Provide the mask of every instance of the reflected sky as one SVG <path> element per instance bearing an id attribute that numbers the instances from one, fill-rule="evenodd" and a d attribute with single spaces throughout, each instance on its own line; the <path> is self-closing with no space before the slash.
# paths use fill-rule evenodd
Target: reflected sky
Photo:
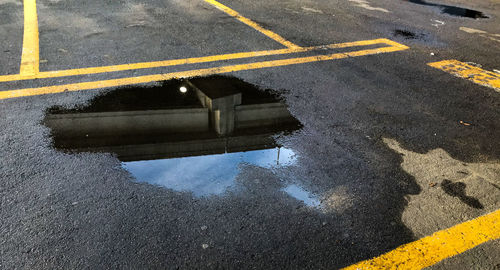
<path id="1" fill-rule="evenodd" d="M 301 187 L 297 185 L 289 185 L 283 189 L 284 192 L 296 199 L 302 201 L 305 205 L 316 208 L 321 206 L 321 203 L 319 199 L 315 196 Z"/>
<path id="2" fill-rule="evenodd" d="M 190 191 L 197 197 L 203 196 L 218 195 L 224 192 L 235 183 L 235 179 L 239 172 L 239 165 L 245 163 L 267 168 L 292 165 L 296 160 L 295 154 L 291 149 L 283 148 L 268 149 L 252 151 L 211 155 L 177 158 L 127 162 L 123 162 L 122 166 L 127 170 L 140 182 L 144 182 L 165 187 L 177 191 Z"/>

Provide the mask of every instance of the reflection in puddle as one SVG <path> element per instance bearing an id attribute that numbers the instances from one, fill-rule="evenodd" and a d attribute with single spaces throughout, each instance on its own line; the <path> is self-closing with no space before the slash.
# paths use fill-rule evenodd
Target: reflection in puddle
<path id="1" fill-rule="evenodd" d="M 48 110 L 44 122 L 51 130 L 55 147 L 64 151 L 75 152 L 109 152 L 115 154 L 122 163 L 123 168 L 127 170 L 139 181 L 158 185 L 178 191 L 189 191 L 198 196 L 214 195 L 221 194 L 234 184 L 241 164 L 250 164 L 266 168 L 292 165 L 295 161 L 295 153 L 290 149 L 284 148 L 275 141 L 274 137 L 285 135 L 300 128 L 300 124 L 289 112 L 286 106 L 270 90 L 261 90 L 250 84 L 235 78 L 222 76 L 212 76 L 185 80 L 171 80 L 154 87 L 131 87 L 118 89 L 95 98 L 86 106 L 73 109 L 54 107 Z"/>
<path id="2" fill-rule="evenodd" d="M 213 155 L 142 161 L 124 162 L 123 167 L 129 171 L 138 181 L 145 182 L 169 188 L 178 191 L 191 191 L 195 196 L 218 195 L 223 193 L 230 187 L 234 185 L 236 176 L 239 172 L 238 167 L 242 164 L 250 164 L 266 168 L 271 168 L 277 166 L 285 166 L 292 165 L 295 161 L 296 157 L 292 150 L 284 148 L 275 148 L 271 149 Z"/>
<path id="3" fill-rule="evenodd" d="M 423 0 L 407 0 L 410 2 L 415 4 L 436 7 L 440 9 L 442 13 L 458 17 L 463 17 L 476 19 L 481 18 L 490 18 L 483 13 L 479 11 L 454 6 L 431 3 L 430 3 Z"/>
<path id="4" fill-rule="evenodd" d="M 285 188 L 282 190 L 292 197 L 298 200 L 303 202 L 306 205 L 312 207 L 318 208 L 321 206 L 321 202 L 312 194 L 307 191 L 301 187 L 296 185 L 290 185 Z"/>

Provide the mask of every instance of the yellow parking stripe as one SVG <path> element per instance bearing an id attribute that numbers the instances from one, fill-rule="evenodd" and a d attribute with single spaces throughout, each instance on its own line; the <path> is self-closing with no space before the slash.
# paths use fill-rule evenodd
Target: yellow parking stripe
<path id="1" fill-rule="evenodd" d="M 429 236 L 408 244 L 404 245 L 378 257 L 355 264 L 343 269 L 345 270 L 368 269 L 372 270 L 379 269 L 396 269 L 400 270 L 409 269 L 421 269 L 432 265 L 447 258 L 451 257 L 464 252 L 488 241 L 500 238 L 500 210 L 491 213 L 435 233 Z"/>
<path id="2" fill-rule="evenodd" d="M 33 75 L 39 73 L 39 42 L 38 23 L 36 5 L 36 0 L 24 0 L 24 25 L 23 44 L 21 62 L 20 71 L 20 75 Z"/>
<path id="3" fill-rule="evenodd" d="M 214 0 L 206 0 L 204 1 L 216 7 L 231 16 L 246 24 L 251 27 L 272 39 L 276 41 L 289 48 L 299 48 L 301 47 L 291 42 L 286 40 L 277 34 L 260 26 L 260 25 L 253 21 L 241 15 L 236 11 Z"/>
<path id="4" fill-rule="evenodd" d="M 380 44 L 384 44 L 404 49 L 409 48 L 403 45 L 388 39 L 376 39 L 372 40 L 368 40 L 352 42 L 333 44 L 322 46 L 316 46 L 304 48 L 292 48 L 273 50 L 260 51 L 226 54 L 209 56 L 192 58 L 158 61 L 127 64 L 86 68 L 63 70 L 40 72 L 37 74 L 30 76 L 15 74 L 17 75 L 6 75 L 0 76 L 0 82 L 14 81 L 19 80 L 38 79 L 71 76 L 102 73 L 151 68 L 173 66 L 189 64 L 203 63 L 239 59 L 264 56 L 279 55 L 284 54 L 305 52 L 317 50 L 322 48 L 333 49 L 360 46 L 364 46 Z"/>
<path id="5" fill-rule="evenodd" d="M 437 62 L 428 63 L 429 66 L 440 69 L 444 71 L 454 75 L 458 77 L 464 78 L 478 84 L 489 87 L 494 88 L 495 90 L 500 92 L 500 74 L 484 70 L 478 67 L 455 60 L 445 60 Z"/>
<path id="6" fill-rule="evenodd" d="M 169 60 L 148 62 L 135 63 L 127 64 L 84 68 L 41 72 L 35 76 L 22 76 L 18 74 L 14 75 L 6 75 L 0 76 L 0 82 L 3 82 L 19 80 L 38 79 L 71 76 L 112 72 L 131 70 L 152 68 L 173 66 L 180 65 L 202 63 L 238 59 L 249 58 L 254 57 L 275 55 L 306 51 L 302 49 L 299 50 L 295 49 L 281 49 L 279 50 L 258 51 L 227 54 L 202 57 Z"/>
<path id="7" fill-rule="evenodd" d="M 137 77 L 116 79 L 99 81 L 78 83 L 45 87 L 24 89 L 3 91 L 0 91 L 0 99 L 56 93 L 68 91 L 75 91 L 111 87 L 134 84 L 151 82 L 176 78 L 181 78 L 233 72 L 246 70 L 250 70 L 290 65 L 307 63 L 367 55 L 392 52 L 404 50 L 408 49 L 408 47 L 391 41 L 395 46 L 340 53 L 293 58 L 278 60 L 257 62 L 253 63 L 233 65 L 202 69 L 144 76 Z"/>

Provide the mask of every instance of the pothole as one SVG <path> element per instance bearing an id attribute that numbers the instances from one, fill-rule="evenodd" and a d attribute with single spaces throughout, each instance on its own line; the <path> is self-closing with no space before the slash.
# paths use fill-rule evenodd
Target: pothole
<path id="1" fill-rule="evenodd" d="M 469 18 L 478 19 L 489 18 L 489 16 L 485 15 L 483 12 L 466 8 L 459 7 L 455 6 L 446 5 L 431 3 L 427 2 L 423 0 L 406 0 L 408 1 L 415 4 L 436 7 L 440 9 L 441 13 L 446 14 L 452 16 Z"/>
<path id="2" fill-rule="evenodd" d="M 296 156 L 293 150 L 279 145 L 276 140 L 276 136 L 285 136 L 301 127 L 300 122 L 291 115 L 286 106 L 272 91 L 260 89 L 236 78 L 221 76 L 212 76 L 185 80 L 172 80 L 153 87 L 132 87 L 117 89 L 95 98 L 86 106 L 73 109 L 54 107 L 49 109 L 44 120 L 45 125 L 51 128 L 54 146 L 58 149 L 67 152 L 107 152 L 114 153 L 125 168 L 139 181 L 161 186 L 178 191 L 189 191 L 198 196 L 220 195 L 233 185 L 242 164 L 250 164 L 266 168 L 273 168 L 291 166 L 296 162 Z M 283 190 L 306 204 L 311 204 L 312 197 L 304 196 L 304 192 L 292 187 Z"/>

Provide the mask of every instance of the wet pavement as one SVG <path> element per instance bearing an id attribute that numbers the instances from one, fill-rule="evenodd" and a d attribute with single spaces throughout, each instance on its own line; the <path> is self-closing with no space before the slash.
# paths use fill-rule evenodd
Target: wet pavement
<path id="1" fill-rule="evenodd" d="M 421 0 L 408 0 L 409 2 L 420 5 L 423 5 L 440 9 L 440 13 L 447 14 L 453 16 L 469 18 L 476 19 L 480 19 L 489 18 L 488 16 L 483 13 L 483 12 L 466 8 L 464 8 L 456 6 L 446 5 L 431 3 Z"/>
<path id="2" fill-rule="evenodd" d="M 225 75 L 192 76 L 171 79 L 164 76 L 149 83 L 30 96 L 0 100 L 0 219 L 0 269 L 154 268 L 203 269 L 269 268 L 290 269 L 336 269 L 369 259 L 426 236 L 500 209 L 500 95 L 497 89 L 486 87 L 429 66 L 430 62 L 452 59 L 475 64 L 493 73 L 498 67 L 500 5 L 489 1 L 299 1 L 277 2 L 232 0 L 222 3 L 301 47 L 384 38 L 406 45 L 409 50 L 231 72 Z M 114 3 L 41 0 L 37 1 L 40 30 L 40 69 L 44 71 L 198 57 L 219 54 L 281 49 L 282 45 L 203 1 L 123 1 Z M 29 80 L 0 82 L 1 91 L 214 68 L 210 63 L 197 62 L 179 66 L 164 66 Z M 21 56 L 22 19 L 22 2 L 0 0 L 0 34 L 0 74 L 18 74 Z M 500 241 L 494 240 L 430 266 L 436 269 L 498 269 Z M 257 61 L 284 61 L 296 57 L 287 54 L 222 60 L 219 66 L 252 64 Z M 313 57 L 384 47 L 371 45 L 331 49 L 323 47 L 302 54 Z"/>

